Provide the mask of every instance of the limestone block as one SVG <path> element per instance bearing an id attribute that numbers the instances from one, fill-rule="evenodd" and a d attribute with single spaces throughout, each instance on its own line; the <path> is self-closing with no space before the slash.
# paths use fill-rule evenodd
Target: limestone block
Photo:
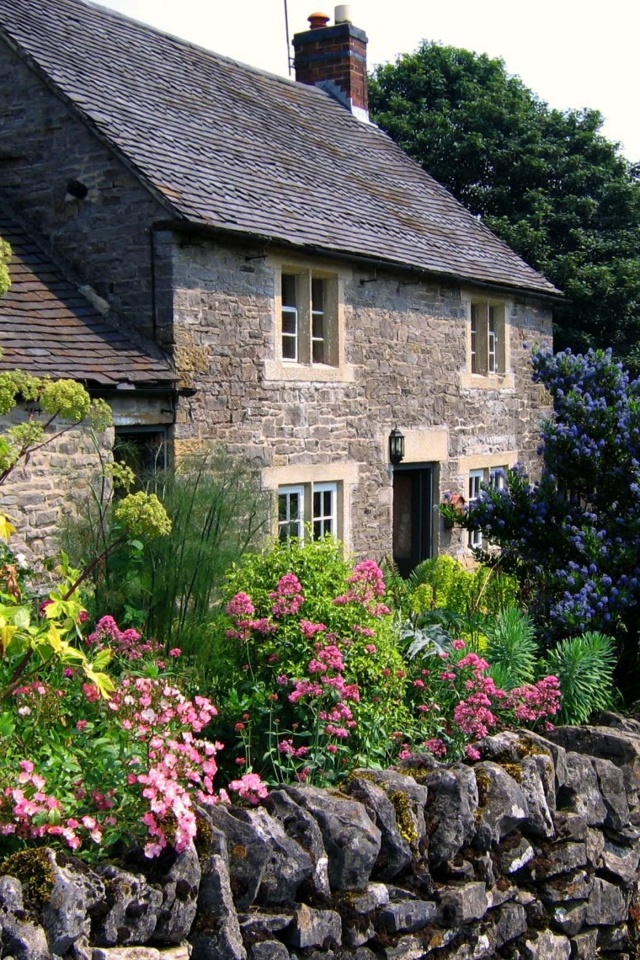
<path id="1" fill-rule="evenodd" d="M 235 815 L 251 825 L 267 846 L 268 853 L 257 897 L 258 902 L 271 904 L 290 903 L 296 901 L 300 885 L 311 878 L 314 872 L 314 866 L 310 856 L 301 845 L 287 835 L 280 821 L 270 816 L 264 808 L 252 810 L 238 809 Z"/>
<path id="2" fill-rule="evenodd" d="M 3 875 L 0 879 L 0 940 L 3 956 L 12 957 L 16 960 L 51 960 L 51 954 L 44 929 L 28 919 L 23 909 L 23 899 L 22 886 L 16 878 Z"/>
<path id="3" fill-rule="evenodd" d="M 320 898 L 329 895 L 328 859 L 320 829 L 315 819 L 309 812 L 294 801 L 286 792 L 280 790 L 270 792 L 264 803 L 264 807 L 281 822 L 287 835 L 301 846 L 310 856 L 313 866 L 313 873 L 308 884 Z"/>
<path id="4" fill-rule="evenodd" d="M 237 818 L 221 804 L 208 808 L 207 814 L 214 826 L 224 834 L 227 842 L 229 870 L 235 903 L 238 910 L 245 910 L 255 901 L 270 852 L 268 846 L 252 825 Z"/>
<path id="5" fill-rule="evenodd" d="M 342 922 L 340 916 L 334 911 L 313 909 L 301 903 L 294 912 L 292 927 L 287 933 L 287 940 L 290 945 L 296 948 L 305 948 L 317 946 L 325 949 L 331 945 L 341 945 L 342 931 Z"/>
<path id="6" fill-rule="evenodd" d="M 399 828 L 394 808 L 385 791 L 378 785 L 363 777 L 356 777 L 349 780 L 344 789 L 347 794 L 362 803 L 381 833 L 381 844 L 380 851 L 373 870 L 373 875 L 381 880 L 389 880 L 396 876 L 411 862 L 412 854 L 409 844 L 403 837 Z"/>
<path id="7" fill-rule="evenodd" d="M 475 764 L 473 769 L 478 785 L 479 804 L 474 842 L 479 848 L 487 850 L 496 845 L 529 816 L 529 809 L 523 792 L 519 784 L 499 765 L 490 761 L 485 761 Z"/>
<path id="8" fill-rule="evenodd" d="M 92 939 L 96 946 L 115 946 L 119 944 L 141 944 L 150 939 L 155 929 L 159 911 L 164 897 L 161 891 L 147 883 L 144 877 L 121 869 L 114 865 L 106 864 L 96 866 L 96 872 L 108 889 L 108 898 L 105 898 L 104 911 L 100 910 L 92 923 Z"/>
<path id="9" fill-rule="evenodd" d="M 486 913 L 490 905 L 485 883 L 476 882 L 462 885 L 445 887 L 441 889 L 440 894 L 444 917 L 447 923 L 467 923 L 473 920 L 481 919 Z"/>
<path id="10" fill-rule="evenodd" d="M 476 814 L 478 809 L 478 789 L 474 773 L 471 768 L 461 764 L 457 764 L 449 768 L 440 767 L 427 776 L 426 781 L 428 795 L 425 811 L 425 818 L 429 840 L 429 863 L 432 869 L 436 869 L 441 865 L 453 860 L 462 848 L 469 842 L 475 831 Z"/>
<path id="11" fill-rule="evenodd" d="M 329 860 L 328 868 L 331 890 L 362 890 L 366 888 L 381 847 L 381 832 L 368 815 L 362 804 L 314 787 L 303 786 L 288 786 L 284 789 L 296 802 L 310 812 L 318 824 Z"/>
<path id="12" fill-rule="evenodd" d="M 524 946 L 524 956 L 529 960 L 569 960 L 571 953 L 571 945 L 569 939 L 564 936 L 552 933 L 551 931 L 542 931 L 533 939 L 526 939 Z"/>
<path id="13" fill-rule="evenodd" d="M 615 925 L 625 922 L 627 915 L 627 899 L 620 888 L 600 878 L 594 878 L 593 887 L 588 903 L 586 920 L 589 925 Z"/>
<path id="14" fill-rule="evenodd" d="M 280 941 L 268 940 L 254 943 L 250 950 L 250 956 L 251 960 L 288 960 L 289 953 L 286 947 Z"/>
<path id="15" fill-rule="evenodd" d="M 412 900 L 407 900 L 390 903 L 378 912 L 375 922 L 378 928 L 391 933 L 409 933 L 414 932 L 435 921 L 439 913 L 438 907 L 434 901 Z"/>
<path id="16" fill-rule="evenodd" d="M 175 859 L 166 873 L 159 880 L 163 893 L 163 899 L 153 937 L 155 941 L 171 944 L 178 944 L 185 940 L 188 936 L 196 915 L 201 875 L 200 863 L 194 844 L 190 843 L 182 852 L 176 854 Z"/>
<path id="17" fill-rule="evenodd" d="M 212 854 L 202 862 L 202 873 L 198 898 L 196 923 L 191 935 L 191 941 L 193 945 L 193 960 L 208 960 L 212 958 L 219 960 L 246 960 L 246 954 L 232 896 L 228 866 L 226 858 L 217 854 Z"/>
<path id="18" fill-rule="evenodd" d="M 89 934 L 91 925 L 88 913 L 105 898 L 105 889 L 100 877 L 91 870 L 75 867 L 72 861 L 65 865 L 63 859 L 60 864 L 54 851 L 48 849 L 47 853 L 52 872 L 55 879 L 49 900 L 42 907 L 42 921 L 52 953 L 64 955 L 78 938 Z"/>
<path id="19" fill-rule="evenodd" d="M 598 933 L 596 929 L 585 930 L 576 935 L 571 937 L 572 954 L 573 960 L 596 960 L 600 955 L 597 944 L 598 938 Z"/>

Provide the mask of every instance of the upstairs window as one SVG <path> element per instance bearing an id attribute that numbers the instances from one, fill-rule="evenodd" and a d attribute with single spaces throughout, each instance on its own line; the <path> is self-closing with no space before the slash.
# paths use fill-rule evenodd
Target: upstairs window
<path id="1" fill-rule="evenodd" d="M 281 318 L 280 351 L 282 361 L 307 365 L 321 365 L 336 366 L 338 362 L 338 339 L 337 278 L 319 276 L 309 271 L 295 272 L 284 269 L 281 276 Z"/>
<path id="2" fill-rule="evenodd" d="M 471 324 L 470 347 L 470 369 L 472 374 L 487 375 L 500 375 L 506 373 L 506 335 L 505 308 L 504 304 L 487 301 L 473 301 L 470 306 Z"/>

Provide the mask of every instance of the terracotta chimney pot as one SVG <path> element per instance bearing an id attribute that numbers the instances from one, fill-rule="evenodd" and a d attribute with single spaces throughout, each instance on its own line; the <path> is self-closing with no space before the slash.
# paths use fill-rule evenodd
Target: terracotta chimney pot
<path id="1" fill-rule="evenodd" d="M 324 28 L 328 23 L 331 17 L 323 13 L 317 12 L 309 15 L 308 20 L 311 30 Z"/>

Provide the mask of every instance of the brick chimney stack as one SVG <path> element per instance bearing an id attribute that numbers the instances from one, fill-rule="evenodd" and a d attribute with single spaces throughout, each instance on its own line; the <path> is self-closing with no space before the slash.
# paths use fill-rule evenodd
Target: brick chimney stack
<path id="1" fill-rule="evenodd" d="M 328 25 L 330 18 L 324 13 L 315 13 L 308 17 L 310 30 L 294 35 L 293 39 L 296 80 L 302 83 L 320 87 L 331 94 L 357 117 L 368 122 L 368 90 L 366 57 L 367 37 L 364 31 L 353 26 L 350 20 L 350 13 L 347 4 L 335 7 L 335 24 Z"/>

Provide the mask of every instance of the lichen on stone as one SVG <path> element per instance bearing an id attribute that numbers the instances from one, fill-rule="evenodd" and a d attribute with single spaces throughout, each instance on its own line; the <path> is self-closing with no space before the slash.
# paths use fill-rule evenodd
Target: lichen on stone
<path id="1" fill-rule="evenodd" d="M 40 847 L 16 852 L 4 860 L 0 865 L 0 872 L 4 875 L 12 876 L 19 880 L 22 885 L 25 904 L 38 912 L 50 899 L 52 890 L 55 884 L 55 874 L 50 860 L 51 855 L 47 848 Z"/>

